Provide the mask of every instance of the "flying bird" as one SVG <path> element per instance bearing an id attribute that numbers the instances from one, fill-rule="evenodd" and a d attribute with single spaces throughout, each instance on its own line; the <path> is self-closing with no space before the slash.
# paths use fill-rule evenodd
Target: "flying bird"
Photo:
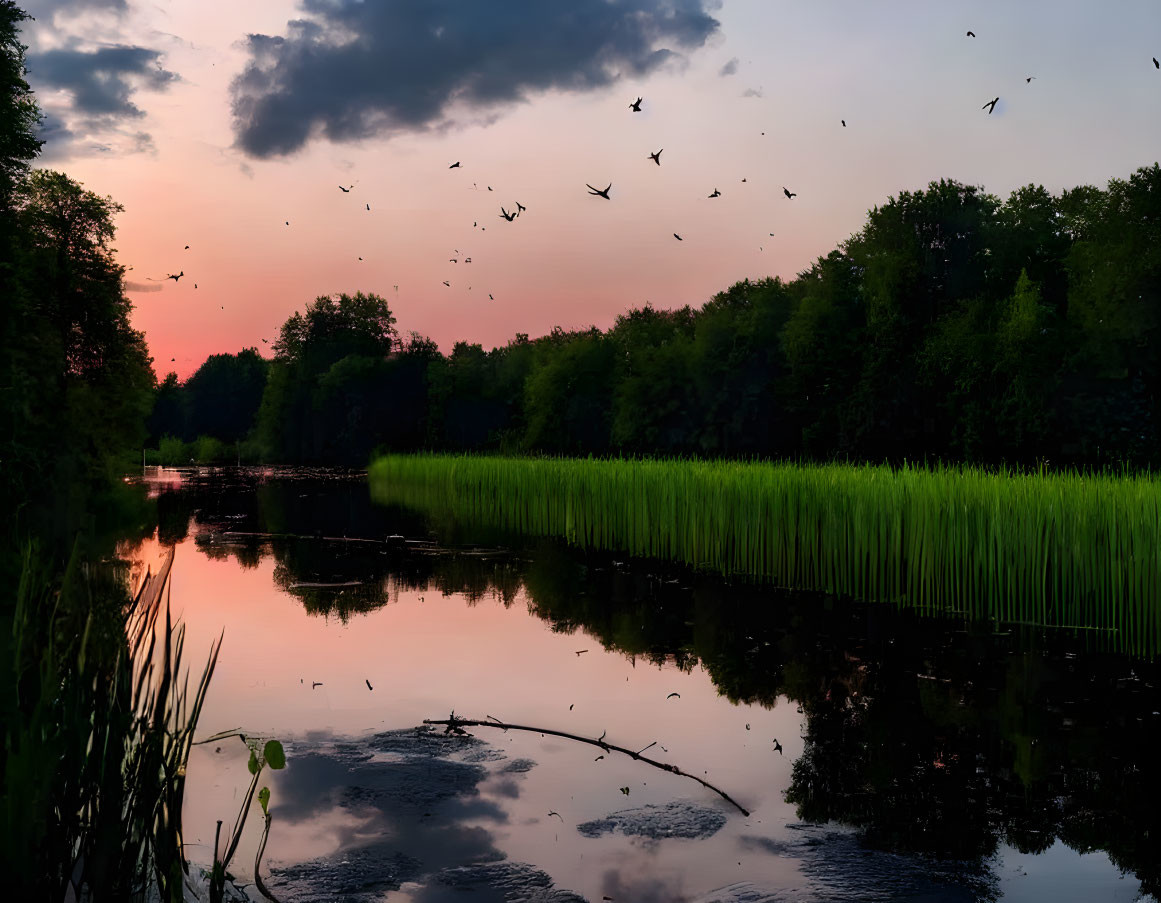
<path id="1" fill-rule="evenodd" d="M 490 300 L 494 300 L 493 294 L 489 293 L 489 298 Z"/>
<path id="2" fill-rule="evenodd" d="M 450 165 L 449 169 L 462 167 L 461 166 L 461 162 L 460 161 L 456 161 L 456 162 Z"/>
<path id="3" fill-rule="evenodd" d="M 987 109 L 990 116 L 994 110 L 996 104 L 998 103 L 999 98 L 998 96 L 982 106 L 981 109 Z"/>
<path id="4" fill-rule="evenodd" d="M 371 209 L 368 202 L 366 205 L 366 210 L 369 211 Z"/>
<path id="5" fill-rule="evenodd" d="M 521 212 L 525 212 L 527 208 L 519 202 L 516 202 L 517 212 L 516 210 L 516 215 L 519 216 Z"/>
<path id="6" fill-rule="evenodd" d="M 679 241 L 683 241 L 683 239 L 680 235 L 675 232 L 676 233 L 673 233 L 674 237 Z"/>
<path id="7" fill-rule="evenodd" d="M 322 682 L 321 682 L 316 681 L 312 682 L 312 689 L 316 688 L 323 685 Z"/>
<path id="8" fill-rule="evenodd" d="M 184 274 L 184 270 L 175 275 L 171 274 L 167 274 L 167 279 L 173 279 L 176 283 Z"/>
<path id="9" fill-rule="evenodd" d="M 506 208 L 501 207 L 501 215 L 506 221 L 511 222 L 516 218 L 517 212 L 509 213 L 504 209 Z"/>
<path id="10" fill-rule="evenodd" d="M 349 187 L 345 187 L 341 185 L 339 185 L 340 190 L 345 193 L 349 193 L 353 185 Z"/>
<path id="11" fill-rule="evenodd" d="M 269 339 L 263 338 L 262 341 L 265 344 L 267 344 Z"/>
<path id="12" fill-rule="evenodd" d="M 606 199 L 611 199 L 609 193 L 611 189 L 611 183 L 603 190 L 599 190 L 586 183 L 586 186 L 589 190 L 591 195 L 602 197 Z"/>
<path id="13" fill-rule="evenodd" d="M 441 283 L 448 287 L 450 287 L 450 283 L 446 280 Z"/>
<path id="14" fill-rule="evenodd" d="M 635 102 L 634 102 L 629 105 L 631 110 L 634 112 L 640 112 L 641 110 L 642 97 L 638 97 Z"/>
<path id="15" fill-rule="evenodd" d="M 976 36 L 973 31 L 968 30 L 966 33 L 967 38 L 968 37 L 975 38 Z"/>
<path id="16" fill-rule="evenodd" d="M 660 163 L 660 156 L 664 149 L 660 149 L 655 153 L 648 154 L 648 158 L 653 160 L 659 167 Z"/>
<path id="17" fill-rule="evenodd" d="M 370 679 L 365 679 L 365 681 L 369 690 L 373 690 L 373 688 L 369 680 Z"/>
<path id="18" fill-rule="evenodd" d="M 775 738 L 773 741 L 775 751 L 778 751 L 782 755 L 784 755 L 783 748 L 779 741 Z"/>
<path id="19" fill-rule="evenodd" d="M 667 697 L 667 699 L 676 697 L 680 699 L 680 694 L 676 692 L 671 692 Z"/>
<path id="20" fill-rule="evenodd" d="M 198 287 L 197 283 L 194 283 L 194 288 L 197 289 Z"/>
<path id="21" fill-rule="evenodd" d="M 1161 64 L 1156 57 L 1153 57 L 1152 60 L 1154 65 L 1156 69 L 1161 69 Z"/>
<path id="22" fill-rule="evenodd" d="M 576 655 L 579 656 L 590 650 L 587 649 L 583 649 L 575 652 Z"/>
<path id="23" fill-rule="evenodd" d="M 785 195 L 788 199 L 792 199 L 792 198 L 797 196 L 797 193 L 789 191 L 785 186 L 783 189 Z"/>
<path id="24" fill-rule="evenodd" d="M 190 247 L 189 245 L 185 245 L 184 248 L 186 250 L 190 249 Z"/>
<path id="25" fill-rule="evenodd" d="M 846 124 L 845 119 L 841 119 L 840 122 L 841 120 L 842 127 L 846 128 Z"/>
<path id="26" fill-rule="evenodd" d="M 1035 77 L 1029 76 L 1030 77 L 1026 77 L 1026 83 L 1030 83 L 1031 81 L 1035 79 Z"/>
<path id="27" fill-rule="evenodd" d="M 286 226 L 289 226 L 289 222 L 287 220 L 285 223 Z"/>
<path id="28" fill-rule="evenodd" d="M 721 192 L 715 188 L 712 193 L 707 197 L 712 198 L 716 198 L 721 196 Z"/>
<path id="29" fill-rule="evenodd" d="M 554 816 L 558 817 L 562 822 L 564 821 L 563 817 L 559 813 L 554 810 L 550 810 L 547 814 L 549 817 Z"/>

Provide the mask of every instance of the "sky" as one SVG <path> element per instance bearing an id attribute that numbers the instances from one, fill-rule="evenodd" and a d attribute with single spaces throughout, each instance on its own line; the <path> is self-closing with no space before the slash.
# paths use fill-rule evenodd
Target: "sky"
<path id="1" fill-rule="evenodd" d="M 698 306 L 742 278 L 793 277 L 861 228 L 870 208 L 943 177 L 979 186 L 1001 197 L 1030 182 L 1058 191 L 1080 184 L 1105 185 L 1161 158 L 1161 3 L 1157 0 L 818 0 L 507 0 L 487 3 L 464 0 L 25 0 L 28 77 L 44 113 L 42 164 L 124 204 L 115 241 L 138 329 L 144 330 L 158 372 L 188 377 L 208 355 L 254 346 L 269 356 L 282 321 L 318 296 L 362 290 L 386 297 L 402 332 L 430 336 L 447 352 L 459 340 L 500 346 L 517 334 L 608 325 L 629 308 Z M 609 201 L 588 193 L 612 183 Z M 998 95 L 994 114 L 980 107 Z"/>

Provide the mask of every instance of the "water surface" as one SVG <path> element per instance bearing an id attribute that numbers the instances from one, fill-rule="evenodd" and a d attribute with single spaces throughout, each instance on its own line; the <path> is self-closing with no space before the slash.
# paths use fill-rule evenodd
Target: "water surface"
<path id="1" fill-rule="evenodd" d="M 1092 636 L 1006 632 L 707 577 L 653 562 L 583 554 L 554 543 L 524 544 L 461 524 L 430 522 L 414 512 L 374 506 L 358 473 L 149 470 L 144 478 L 156 502 L 158 529 L 154 539 L 125 552 L 146 563 L 176 544 L 172 603 L 188 625 L 187 650 L 204 650 L 223 628 L 226 637 L 199 731 L 201 737 L 232 728 L 287 741 L 288 767 L 269 777 L 273 823 L 266 859 L 269 886 L 281 899 L 416 900 L 602 900 L 1135 900 L 1161 882 L 1160 782 L 1152 751 L 1161 735 L 1155 665 L 1103 652 Z M 249 779 L 246 749 L 237 739 L 196 747 L 191 758 L 185 821 L 192 860 L 208 863 L 217 819 L 231 826 Z M 463 737 L 417 728 L 425 718 L 444 718 L 456 715 L 546 727 L 640 749 L 718 785 L 751 812 L 747 817 L 692 781 L 562 738 L 484 728 Z M 246 881 L 258 824 L 255 816 L 232 871 Z"/>

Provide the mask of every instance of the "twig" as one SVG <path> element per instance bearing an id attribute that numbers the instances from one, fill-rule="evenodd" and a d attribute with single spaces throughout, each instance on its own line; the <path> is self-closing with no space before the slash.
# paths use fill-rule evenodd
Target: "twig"
<path id="1" fill-rule="evenodd" d="M 595 746 L 607 751 L 616 751 L 667 772 L 692 779 L 708 789 L 716 793 L 746 816 L 751 814 L 726 793 L 702 778 L 684 771 L 676 766 L 658 761 L 627 748 L 615 745 L 604 741 L 604 732 L 600 739 L 589 738 L 562 731 L 494 721 L 481 721 L 453 717 L 440 720 L 424 719 L 423 724 L 430 725 L 445 725 L 449 732 L 468 727 L 488 727 L 531 732 L 556 736 Z"/>

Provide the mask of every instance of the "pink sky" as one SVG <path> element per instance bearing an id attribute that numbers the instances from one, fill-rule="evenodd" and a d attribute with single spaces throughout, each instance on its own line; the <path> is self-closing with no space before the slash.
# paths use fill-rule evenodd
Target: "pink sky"
<path id="1" fill-rule="evenodd" d="M 116 245 L 134 283 L 184 270 L 185 278 L 153 292 L 133 292 L 135 326 L 145 331 L 158 371 L 188 376 L 207 355 L 273 341 L 283 320 L 321 294 L 362 289 L 387 296 L 402 331 L 432 336 L 446 352 L 457 339 L 500 345 L 516 333 L 610 324 L 617 314 L 648 301 L 659 307 L 698 305 L 739 279 L 794 275 L 862 226 L 867 209 L 898 192 L 944 176 L 979 185 L 1001 196 L 1033 180 L 1053 190 L 1125 176 L 1161 157 L 1161 74 L 1150 61 L 1161 53 L 1161 6 L 1152 0 L 996 2 L 802 3 L 731 0 L 708 10 L 721 24 L 705 44 L 643 79 L 628 77 L 593 92 L 532 92 L 524 102 L 481 111 L 455 108 L 451 127 L 336 144 L 320 138 L 285 159 L 251 159 L 235 146 L 229 85 L 246 64 L 245 34 L 281 35 L 302 11 L 292 2 L 130 4 L 121 15 L 85 10 L 96 3 L 30 3 L 39 20 L 26 31 L 35 86 L 35 52 L 53 47 L 91 48 L 116 42 L 161 50 L 160 64 L 180 77 L 164 91 L 136 90 L 131 99 L 145 114 L 130 125 L 152 136 L 152 150 L 131 152 L 127 126 L 109 126 L 99 153 L 86 141 L 47 150 L 48 164 L 124 204 Z M 45 88 L 38 95 L 44 107 L 67 118 L 71 95 Z M 602 187 L 613 182 L 612 201 L 587 196 L 586 182 Z M 518 200 L 529 209 L 512 224 L 498 216 Z M 998 94 L 1002 100 L 991 117 L 979 106 Z M 638 94 L 645 98 L 640 115 L 627 109 Z M 664 147 L 660 168 L 646 156 Z M 784 184 L 800 195 L 790 202 L 781 195 Z M 735 57 L 736 74 L 718 74 Z"/>

